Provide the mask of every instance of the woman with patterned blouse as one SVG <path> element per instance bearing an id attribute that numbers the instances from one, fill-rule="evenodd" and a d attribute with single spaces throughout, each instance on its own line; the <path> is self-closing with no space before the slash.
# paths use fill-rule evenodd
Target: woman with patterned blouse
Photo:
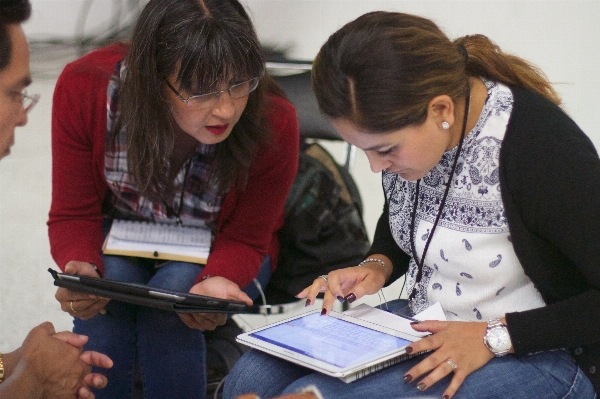
<path id="1" fill-rule="evenodd" d="M 485 36 L 475 34 L 452 41 L 430 20 L 402 13 L 375 12 L 364 15 L 335 32 L 322 47 L 313 65 L 313 83 L 320 107 L 346 141 L 364 150 L 374 173 L 381 173 L 386 202 L 368 256 L 360 265 L 332 272 L 327 279 L 319 278 L 299 295 L 312 305 L 318 293 L 325 291 L 322 315 L 328 314 L 335 299 L 352 302 L 405 275 L 408 299 L 395 301 L 391 306 L 398 312 L 412 316 L 439 301 L 448 321 L 423 321 L 412 324 L 416 331 L 433 333 L 407 347 L 407 353 L 430 352 L 348 384 L 254 351 L 245 354 L 226 381 L 227 398 L 244 391 L 257 392 L 264 399 L 312 384 L 318 387 L 324 398 L 594 398 L 600 382 L 596 368 L 600 366 L 600 199 L 600 161 L 593 144 L 560 107 L 560 99 L 542 73 L 523 59 L 504 53 Z M 261 378 L 251 380 L 245 370 L 261 369 Z"/>

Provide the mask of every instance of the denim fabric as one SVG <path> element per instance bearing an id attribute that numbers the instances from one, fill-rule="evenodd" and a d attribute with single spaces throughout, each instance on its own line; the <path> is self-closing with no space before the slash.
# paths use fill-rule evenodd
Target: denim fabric
<path id="1" fill-rule="evenodd" d="M 412 367 L 422 360 L 426 355 L 421 356 L 383 370 L 349 384 L 277 358 L 256 350 L 249 350 L 235 365 L 225 382 L 223 399 L 232 399 L 243 393 L 256 392 L 263 399 L 271 398 L 278 395 L 291 393 L 312 384 L 318 387 L 325 399 L 370 399 L 441 398 L 450 381 L 450 377 L 445 378 L 422 393 L 415 388 L 420 379 L 408 384 L 404 383 L 403 376 Z M 553 398 L 590 399 L 596 397 L 593 386 L 566 351 L 558 350 L 517 357 L 512 355 L 493 359 L 482 368 L 470 374 L 463 383 L 454 397 L 456 399 L 528 399 Z M 406 301 L 392 301 L 389 305 L 389 311 L 405 313 Z"/>
<path id="2" fill-rule="evenodd" d="M 133 391 L 135 365 L 139 358 L 145 399 L 184 398 L 204 398 L 206 389 L 206 343 L 201 331 L 189 328 L 182 322 L 176 313 L 128 304 L 111 300 L 106 307 L 106 315 L 99 314 L 88 320 L 75 319 L 73 332 L 90 336 L 86 350 L 95 350 L 106 354 L 114 360 L 114 367 L 108 370 L 100 369 L 93 370 L 108 376 L 108 386 L 101 390 L 94 390 L 97 399 L 130 398 Z M 188 292 L 204 266 L 185 262 L 165 262 L 156 270 L 156 261 L 148 259 L 104 255 L 105 278 L 127 282 L 148 284 L 152 286 Z M 270 277 L 270 258 L 266 257 L 262 264 L 258 279 L 264 287 Z M 253 283 L 243 289 L 253 300 L 260 294 Z"/>

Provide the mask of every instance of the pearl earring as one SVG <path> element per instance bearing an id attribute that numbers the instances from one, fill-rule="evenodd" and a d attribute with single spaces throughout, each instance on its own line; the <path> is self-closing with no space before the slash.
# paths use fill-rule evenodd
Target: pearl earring
<path id="1" fill-rule="evenodd" d="M 441 124 L 441 126 L 444 130 L 448 130 L 450 126 L 450 125 L 447 121 L 443 121 Z"/>

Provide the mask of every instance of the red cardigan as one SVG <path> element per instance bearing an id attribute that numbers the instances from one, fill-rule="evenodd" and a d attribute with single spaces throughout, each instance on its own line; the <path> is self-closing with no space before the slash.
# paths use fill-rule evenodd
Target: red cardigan
<path id="1" fill-rule="evenodd" d="M 52 126 L 52 201 L 48 222 L 51 253 L 58 266 L 63 270 L 67 262 L 74 260 L 94 263 L 103 273 L 103 263 L 101 258 L 102 234 L 102 204 L 108 189 L 104 174 L 104 156 L 107 125 L 107 85 L 116 63 L 125 57 L 127 50 L 125 45 L 119 44 L 95 51 L 67 65 L 57 81 L 53 99 Z M 283 222 L 283 208 L 290 188 L 297 171 L 299 138 L 297 118 L 293 107 L 287 100 L 271 96 L 268 116 L 274 144 L 261 150 L 250 170 L 247 187 L 242 193 L 232 189 L 225 197 L 219 217 L 218 227 L 207 264 L 197 280 L 208 274 L 226 277 L 244 288 L 257 275 L 264 257 L 270 254 L 273 271 L 276 267 L 279 247 L 277 233 Z"/>

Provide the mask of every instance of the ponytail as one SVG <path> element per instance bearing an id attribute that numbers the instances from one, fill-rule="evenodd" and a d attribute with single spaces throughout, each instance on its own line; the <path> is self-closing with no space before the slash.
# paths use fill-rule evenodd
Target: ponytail
<path id="1" fill-rule="evenodd" d="M 561 98 L 554 89 L 541 69 L 527 61 L 519 57 L 505 53 L 494 43 L 490 39 L 483 35 L 469 35 L 455 40 L 454 43 L 458 46 L 464 46 L 468 55 L 466 69 L 467 74 L 473 76 L 480 76 L 495 81 L 510 85 L 524 88 L 537 93 L 541 95 L 557 105 L 561 105 Z"/>

